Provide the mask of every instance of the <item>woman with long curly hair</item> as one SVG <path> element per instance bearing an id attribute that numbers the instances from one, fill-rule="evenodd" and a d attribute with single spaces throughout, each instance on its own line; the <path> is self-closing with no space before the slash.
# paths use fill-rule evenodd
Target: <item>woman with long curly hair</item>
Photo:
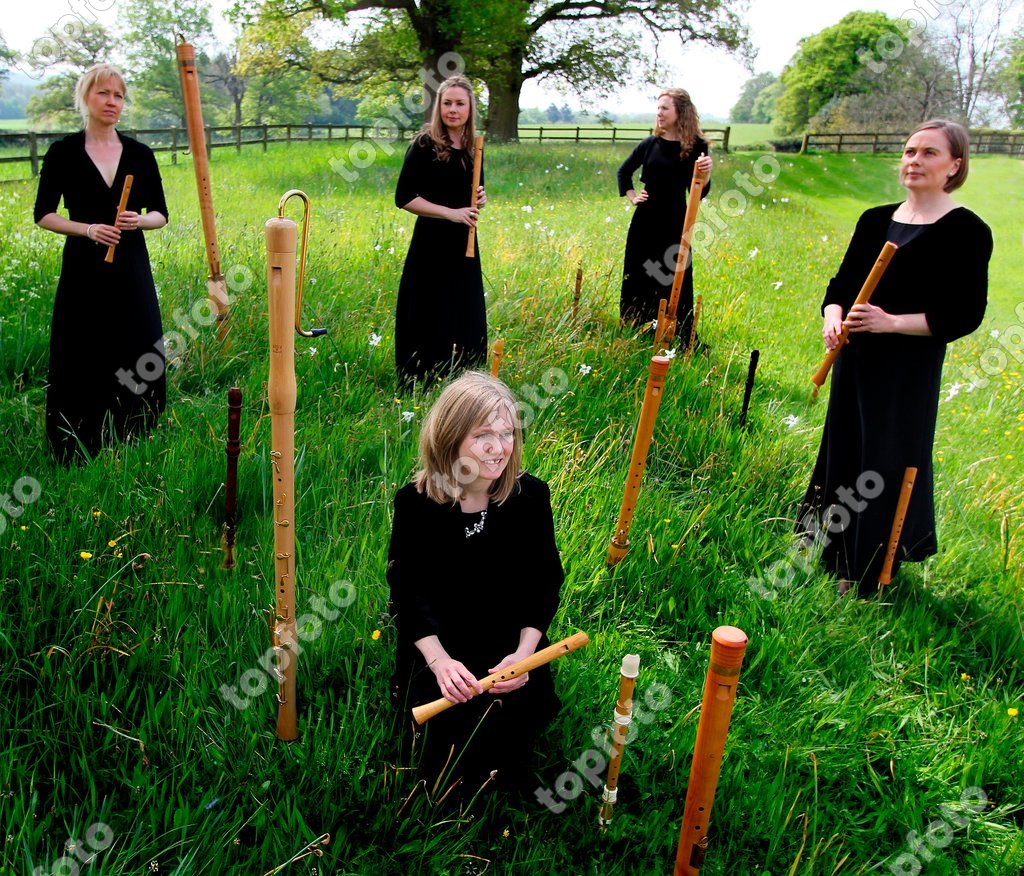
<path id="1" fill-rule="evenodd" d="M 401 383 L 436 377 L 452 369 L 477 366 L 485 360 L 487 347 L 486 317 L 478 239 L 475 257 L 465 257 L 467 237 L 487 199 L 482 185 L 478 187 L 476 208 L 471 203 L 476 108 L 472 84 L 462 76 L 452 76 L 439 86 L 429 121 L 409 146 L 394 194 L 396 206 L 418 216 L 398 289 L 395 335 L 396 366 Z"/>
<path id="2" fill-rule="evenodd" d="M 653 134 L 640 142 L 618 170 L 619 193 L 636 207 L 628 233 L 624 261 L 620 313 L 623 320 L 636 324 L 653 321 L 657 316 L 659 299 L 668 298 L 686 210 L 686 196 L 696 169 L 709 176 L 702 192 L 702 198 L 710 192 L 710 172 L 713 165 L 708 144 L 701 129 L 699 116 L 687 92 L 681 89 L 667 89 L 659 95 Z M 677 312 L 680 327 L 676 335 L 684 346 L 689 340 L 693 316 L 692 259 L 684 277 Z M 633 175 L 639 167 L 644 189 L 637 193 L 633 187 Z"/>

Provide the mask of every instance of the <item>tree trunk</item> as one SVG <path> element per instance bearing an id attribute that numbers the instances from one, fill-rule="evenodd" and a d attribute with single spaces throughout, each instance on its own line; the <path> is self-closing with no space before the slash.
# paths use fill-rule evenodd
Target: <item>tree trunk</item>
<path id="1" fill-rule="evenodd" d="M 520 110 L 519 103 L 523 80 L 516 70 L 507 75 L 487 80 L 489 100 L 486 132 L 489 140 L 500 142 L 514 142 L 518 140 L 518 122 Z"/>

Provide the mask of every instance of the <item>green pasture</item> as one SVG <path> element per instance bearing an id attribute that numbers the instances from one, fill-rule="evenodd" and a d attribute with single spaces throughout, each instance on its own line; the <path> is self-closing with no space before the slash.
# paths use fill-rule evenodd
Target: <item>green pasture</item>
<path id="1" fill-rule="evenodd" d="M 285 866 L 283 874 L 648 874 L 669 872 L 678 837 L 712 629 L 739 625 L 750 637 L 712 818 L 705 874 L 867 874 L 897 872 L 1019 874 L 1024 863 L 1022 640 L 1021 540 L 1024 418 L 1020 348 L 1024 162 L 998 156 L 976 160 L 961 198 L 992 224 L 996 237 L 988 315 L 981 330 L 949 348 L 935 448 L 939 555 L 902 571 L 884 602 L 836 598 L 834 580 L 793 563 L 790 521 L 810 471 L 826 405 L 808 405 L 811 374 L 820 362 L 819 301 L 862 208 L 900 197 L 891 156 L 778 156 L 778 175 L 696 255 L 696 286 L 705 302 L 699 331 L 710 353 L 672 361 L 626 559 L 609 575 L 604 566 L 651 354 L 651 332 L 620 329 L 616 303 L 630 206 L 616 196 L 615 172 L 629 146 L 494 147 L 488 150 L 488 204 L 479 230 L 491 339 L 505 338 L 502 376 L 535 413 L 526 435 L 526 468 L 550 482 L 566 581 L 551 638 L 585 629 L 592 644 L 554 664 L 563 709 L 538 752 L 537 788 L 561 787 L 612 716 L 622 655 L 641 655 L 637 697 L 648 718 L 627 750 L 614 820 L 605 835 L 597 830 L 598 791 L 588 784 L 556 814 L 533 800 L 489 800 L 471 817 L 446 808 L 397 756 L 397 724 L 387 697 L 394 647 L 384 574 L 393 492 L 412 475 L 419 425 L 438 389 L 398 394 L 393 371 L 394 300 L 414 218 L 392 206 L 401 154 L 383 155 L 350 183 L 331 168 L 345 144 L 317 143 L 215 153 L 211 169 L 222 260 L 234 292 L 229 348 L 196 322 L 169 374 L 169 411 L 152 437 L 67 471 L 53 466 L 44 450 L 43 421 L 50 318 L 62 240 L 32 226 L 33 182 L 0 185 L 0 494 L 26 476 L 39 482 L 40 495 L 0 525 L 0 752 L 0 874 L 59 873 L 70 840 L 86 857 L 100 822 L 111 828 L 91 874 L 265 874 L 329 831 L 326 853 Z M 263 610 L 272 603 L 273 531 L 270 489 L 264 224 L 291 187 L 304 188 L 313 204 L 304 323 L 328 326 L 327 337 L 297 340 L 297 552 L 300 613 L 339 580 L 351 581 L 357 598 L 305 645 L 299 664 L 300 741 L 276 742 L 271 688 L 236 710 L 218 691 L 257 666 L 269 643 Z M 161 159 L 172 224 L 147 237 L 167 331 L 206 296 L 204 251 L 191 162 Z M 233 384 L 244 389 L 236 571 L 221 569 L 226 393 Z M 753 173 L 756 152 L 717 156 L 710 206 L 721 207 L 734 172 Z M 751 349 L 762 355 L 747 430 L 736 424 Z M 585 275 L 578 317 L 572 315 L 572 281 L 580 264 Z"/>

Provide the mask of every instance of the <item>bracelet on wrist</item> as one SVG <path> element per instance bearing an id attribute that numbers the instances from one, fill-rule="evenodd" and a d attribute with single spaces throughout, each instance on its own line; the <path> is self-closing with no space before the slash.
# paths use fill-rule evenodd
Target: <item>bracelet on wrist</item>
<path id="1" fill-rule="evenodd" d="M 85 236 L 90 240 L 94 240 L 91 234 L 92 230 L 95 226 L 95 224 L 89 224 L 86 231 Z"/>

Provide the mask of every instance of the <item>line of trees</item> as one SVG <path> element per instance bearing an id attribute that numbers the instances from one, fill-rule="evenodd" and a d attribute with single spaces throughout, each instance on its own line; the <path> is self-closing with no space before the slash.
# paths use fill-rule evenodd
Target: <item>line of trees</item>
<path id="1" fill-rule="evenodd" d="M 201 63 L 204 110 L 212 123 L 253 123 L 283 121 L 371 121 L 409 103 L 410 91 L 418 92 L 420 109 L 430 106 L 436 86 L 448 71 L 445 59 L 458 55 L 467 74 L 479 87 L 489 135 L 496 140 L 516 138 L 522 85 L 534 79 L 581 97 L 585 109 L 624 83 L 653 82 L 658 75 L 657 46 L 666 38 L 721 47 L 749 61 L 753 53 L 739 9 L 743 0 L 237 0 L 230 14 L 237 36 L 229 47 L 216 46 L 211 37 L 209 0 L 121 0 L 116 28 L 108 29 L 98 21 L 81 20 L 82 26 L 51 34 L 61 45 L 59 73 L 45 80 L 28 107 L 33 124 L 62 128 L 77 121 L 70 106 L 70 86 L 81 71 L 97 60 L 121 60 L 129 78 L 131 124 L 141 127 L 182 121 L 171 33 L 184 33 L 195 46 Z M 548 109 L 565 121 L 567 106 Z M 10 57 L 0 54 L 0 70 Z"/>
<path id="2" fill-rule="evenodd" d="M 893 19 L 880 12 L 851 12 L 834 25 L 801 40 L 798 49 L 779 77 L 762 72 L 746 82 L 732 113 L 732 121 L 772 122 L 779 136 L 795 136 L 805 130 L 903 130 L 936 115 L 958 119 L 974 127 L 1000 125 L 1024 126 L 1024 26 L 1014 20 L 1021 8 L 1015 0 L 952 0 L 936 7 L 926 1 L 923 9 L 908 10 L 904 19 Z"/>

